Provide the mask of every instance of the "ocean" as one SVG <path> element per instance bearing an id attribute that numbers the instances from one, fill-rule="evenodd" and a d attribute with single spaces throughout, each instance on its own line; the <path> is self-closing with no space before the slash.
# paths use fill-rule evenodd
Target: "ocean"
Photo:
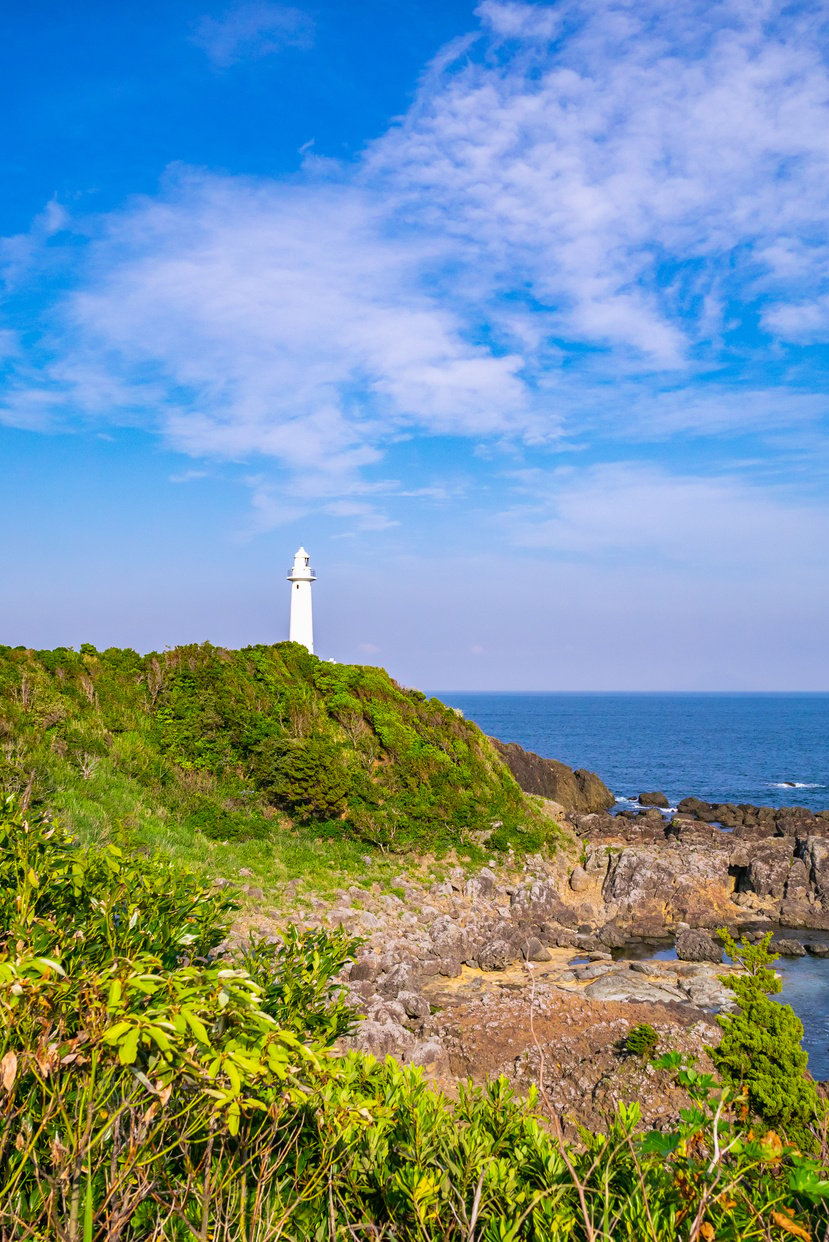
<path id="1" fill-rule="evenodd" d="M 596 771 L 623 805 L 643 791 L 662 790 L 674 805 L 684 796 L 695 795 L 708 801 L 780 806 L 797 805 L 816 810 L 829 809 L 829 693 L 476 693 L 436 692 L 436 697 L 460 710 L 490 735 L 574 766 Z M 783 979 L 781 1001 L 791 1004 L 804 1024 L 803 1046 L 809 1052 L 809 1069 L 815 1078 L 829 1080 L 829 960 L 809 957 L 776 962 Z"/>
<path id="2" fill-rule="evenodd" d="M 436 697 L 460 710 L 489 734 L 575 767 L 595 771 L 619 799 L 635 798 L 640 792 L 661 790 L 673 804 L 689 794 L 711 801 L 781 806 L 796 805 L 818 810 L 829 808 L 829 693 L 473 693 L 436 691 Z"/>

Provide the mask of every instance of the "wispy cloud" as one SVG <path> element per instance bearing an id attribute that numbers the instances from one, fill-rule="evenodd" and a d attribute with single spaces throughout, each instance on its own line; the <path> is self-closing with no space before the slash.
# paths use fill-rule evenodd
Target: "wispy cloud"
<path id="1" fill-rule="evenodd" d="M 491 297 L 528 284 L 535 303 L 551 312 L 550 328 L 565 346 L 580 342 L 611 349 L 640 369 L 685 368 L 742 313 L 738 299 L 753 317 L 762 277 L 765 296 L 778 276 L 780 293 L 795 279 L 810 289 L 825 282 L 829 196 L 829 75 L 820 51 L 826 16 L 823 6 L 804 7 L 796 17 L 778 4 L 628 4 L 623 0 L 557 4 L 554 14 L 564 33 L 551 49 L 551 8 L 487 1 L 478 11 L 493 32 L 522 39 L 481 45 L 436 81 L 432 78 L 403 125 L 377 143 L 370 160 L 396 184 L 410 218 L 451 235 Z M 765 322 L 778 335 L 801 325 L 779 311 Z M 789 271 L 773 266 L 772 253 L 788 244 Z M 793 236 L 813 240 L 807 254 L 790 247 Z"/>
<path id="2" fill-rule="evenodd" d="M 554 6 L 486 1 L 477 8 L 481 28 L 436 57 L 408 114 L 348 168 L 314 160 L 291 183 L 173 170 L 159 193 L 85 225 L 89 239 L 72 288 L 49 308 L 41 344 L 21 358 L 1 416 L 25 426 L 84 419 L 146 426 L 184 454 L 243 462 L 268 459 L 293 476 L 289 496 L 260 488 L 253 503 L 263 524 L 294 513 L 300 496 L 352 503 L 356 479 L 376 466 L 390 447 L 416 437 L 457 437 L 497 453 L 518 443 L 536 450 L 595 437 L 664 440 L 677 436 L 742 436 L 820 424 L 827 407 L 809 367 L 797 371 L 800 343 L 818 340 L 829 311 L 829 74 L 821 53 L 826 13 L 818 2 L 793 12 L 778 0 L 666 5 L 659 0 L 566 0 Z M 197 40 L 217 65 L 308 41 L 310 22 L 300 9 L 249 3 L 202 21 Z M 5 250 L 11 261 L 42 242 L 36 230 Z M 380 524 L 394 519 L 374 509 L 352 518 Z M 424 479 L 405 479 L 413 493 Z"/>
<path id="3" fill-rule="evenodd" d="M 697 589 L 738 590 L 743 582 L 816 581 L 823 577 L 821 567 L 829 537 L 829 509 L 809 498 L 794 499 L 784 488 L 759 489 L 738 475 L 711 477 L 671 471 L 632 460 L 580 470 L 563 468 L 524 479 L 532 498 L 503 512 L 498 519 L 518 546 L 528 549 L 545 549 L 565 558 L 612 565 L 615 575 L 629 573 L 631 590 L 637 588 L 637 573 L 677 572 Z"/>
<path id="4" fill-rule="evenodd" d="M 519 354 L 498 355 L 468 340 L 463 320 L 428 291 L 420 266 L 429 247 L 388 236 L 371 195 L 345 184 L 292 189 L 242 180 L 187 175 L 172 182 L 166 196 L 106 220 L 91 253 L 89 274 L 79 290 L 63 303 L 58 330 L 69 348 L 43 372 L 48 384 L 39 395 L 69 409 L 134 421 L 142 418 L 184 453 L 240 460 L 263 454 L 297 470 L 325 474 L 334 490 L 357 468 L 377 461 L 383 444 L 411 431 L 478 436 L 523 429 L 527 418 Z M 10 411 L 31 392 L 27 385 L 8 398 Z"/>
<path id="5" fill-rule="evenodd" d="M 234 5 L 218 18 L 205 16 L 200 20 L 191 40 L 203 50 L 215 66 L 224 69 L 241 60 L 260 58 L 290 48 L 308 49 L 312 46 L 314 37 L 314 23 L 310 16 L 302 10 L 286 5 L 255 1 Z"/>

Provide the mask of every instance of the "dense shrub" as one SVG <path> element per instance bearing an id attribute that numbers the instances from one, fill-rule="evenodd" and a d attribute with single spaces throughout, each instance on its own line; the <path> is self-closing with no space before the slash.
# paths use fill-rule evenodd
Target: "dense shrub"
<path id="1" fill-rule="evenodd" d="M 218 841 L 256 838 L 280 828 L 272 813 L 299 825 L 318 825 L 387 850 L 477 848 L 481 831 L 498 824 L 490 849 L 536 850 L 552 839 L 553 827 L 521 793 L 500 757 L 480 730 L 438 701 L 401 688 L 381 669 L 323 663 L 294 642 L 230 651 L 202 643 L 142 657 L 126 649 L 32 651 L 0 647 L 0 792 L 18 795 L 33 809 L 56 809 L 72 823 L 97 807 L 110 808 L 117 788 L 121 805 L 150 803 L 159 811 Z"/>

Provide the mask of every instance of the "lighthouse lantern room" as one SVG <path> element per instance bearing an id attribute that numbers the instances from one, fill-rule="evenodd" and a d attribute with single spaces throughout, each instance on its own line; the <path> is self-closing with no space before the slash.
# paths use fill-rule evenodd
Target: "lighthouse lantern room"
<path id="1" fill-rule="evenodd" d="M 310 557 L 302 546 L 295 555 L 293 565 L 287 579 L 291 584 L 291 602 L 289 640 L 302 644 L 313 655 L 312 583 L 316 580 L 316 574 L 310 566 Z"/>

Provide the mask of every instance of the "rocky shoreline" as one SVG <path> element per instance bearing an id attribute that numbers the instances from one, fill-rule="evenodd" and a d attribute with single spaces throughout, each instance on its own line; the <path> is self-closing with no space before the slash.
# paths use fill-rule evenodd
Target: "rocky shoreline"
<path id="1" fill-rule="evenodd" d="M 712 931 L 721 925 L 754 939 L 785 926 L 806 934 L 777 941 L 781 952 L 829 954 L 829 943 L 808 933 L 829 928 L 829 812 L 709 804 L 690 797 L 666 814 L 660 793 L 642 795 L 642 805 L 611 816 L 612 795 L 592 773 L 577 773 L 514 747 L 500 748 L 523 783 L 570 794 L 575 808 L 547 799 L 543 807 L 564 829 L 567 844 L 553 857 L 491 863 L 472 875 L 457 866 L 438 884 L 412 873 L 396 877 L 397 896 L 374 885 L 341 890 L 333 904 L 315 899 L 301 915 L 309 926 L 343 927 L 366 940 L 342 979 L 364 1020 L 344 1045 L 420 1066 L 447 1091 L 460 1080 L 504 1074 L 521 1090 L 539 1083 L 572 1124 L 601 1125 L 619 1100 L 638 1099 L 646 1125 L 669 1120 L 684 1103 L 662 1073 L 624 1052 L 624 1039 L 633 1026 L 646 1021 L 657 1030 L 662 1045 L 696 1056 L 702 1067 L 719 1032 L 714 1014 L 730 1005 L 721 948 Z M 643 946 L 663 947 L 674 942 L 678 960 L 642 959 Z M 639 961 L 626 956 L 635 945 Z"/>

